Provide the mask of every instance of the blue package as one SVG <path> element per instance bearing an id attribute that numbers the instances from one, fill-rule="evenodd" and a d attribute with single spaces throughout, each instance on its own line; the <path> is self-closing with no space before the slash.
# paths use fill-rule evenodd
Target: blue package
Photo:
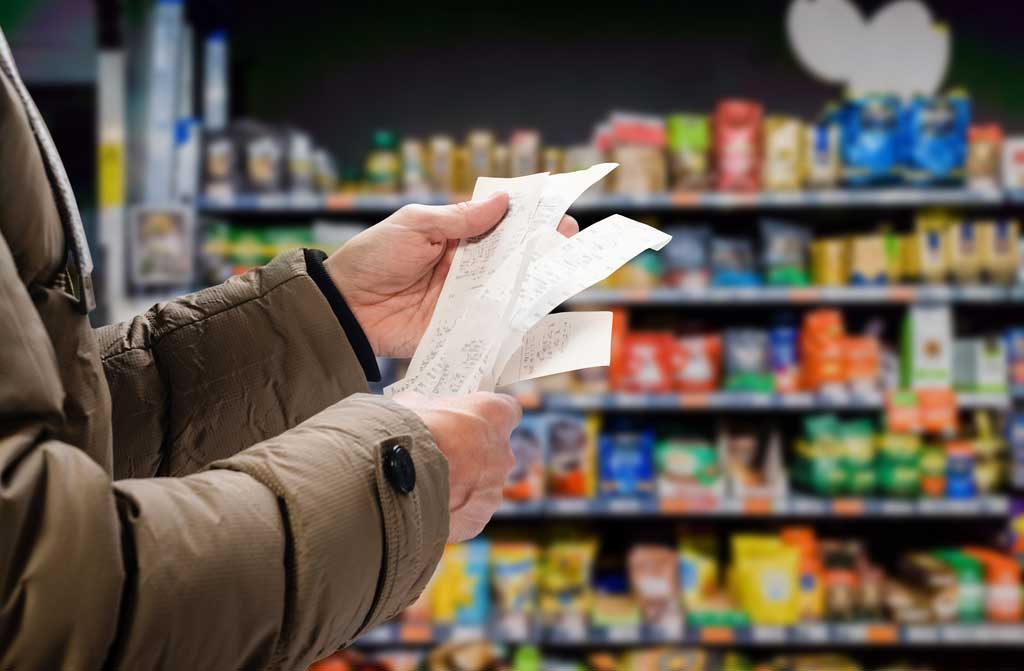
<path id="1" fill-rule="evenodd" d="M 653 454 L 654 434 L 651 430 L 630 431 L 621 430 L 601 435 L 599 442 L 599 469 L 600 493 L 604 496 L 648 497 L 653 495 L 655 490 L 655 474 Z"/>
<path id="2" fill-rule="evenodd" d="M 901 131 L 903 146 L 904 177 L 908 183 L 919 185 L 945 185 L 963 183 L 968 143 L 967 133 L 970 122 L 970 106 L 968 98 L 961 94 L 933 97 L 917 96 L 905 107 L 901 116 Z"/>
<path id="3" fill-rule="evenodd" d="M 797 328 L 787 325 L 778 325 L 771 328 L 769 335 L 770 358 L 772 371 L 776 375 L 793 375 L 798 369 L 799 364 L 798 347 L 799 334 Z"/>
<path id="4" fill-rule="evenodd" d="M 896 97 L 885 95 L 870 95 L 849 100 L 842 107 L 838 115 L 841 131 L 840 149 L 843 166 L 843 175 L 845 183 L 850 186 L 871 186 L 896 182 L 901 153 L 900 130 L 900 103 Z"/>

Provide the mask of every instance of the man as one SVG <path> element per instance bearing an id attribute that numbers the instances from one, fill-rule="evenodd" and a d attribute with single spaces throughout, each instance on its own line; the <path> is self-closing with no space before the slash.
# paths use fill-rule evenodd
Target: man
<path id="1" fill-rule="evenodd" d="M 130 322 L 92 330 L 86 317 L 91 303 L 90 263 L 73 197 L 52 142 L 16 71 L 0 31 L 0 669 L 298 669 L 352 641 L 364 630 L 394 615 L 416 598 L 434 569 L 444 544 L 477 535 L 497 506 L 512 459 L 507 440 L 521 413 L 510 397 L 485 393 L 443 400 L 407 395 L 388 400 L 362 393 L 377 372 L 374 355 L 410 356 L 427 326 L 459 238 L 484 233 L 502 219 L 508 196 L 447 207 L 407 206 L 328 257 L 307 250 L 290 253 L 227 283 L 153 308 Z M 568 235 L 579 228 L 567 217 L 559 229 Z"/>

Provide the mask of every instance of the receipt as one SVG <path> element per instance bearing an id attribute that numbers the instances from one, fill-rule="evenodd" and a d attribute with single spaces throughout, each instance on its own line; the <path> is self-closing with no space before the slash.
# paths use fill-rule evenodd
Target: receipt
<path id="1" fill-rule="evenodd" d="M 618 163 L 601 163 L 579 171 L 550 175 L 541 196 L 533 216 L 532 229 L 536 230 L 556 227 L 571 205 L 588 189 L 617 167 Z"/>
<path id="2" fill-rule="evenodd" d="M 568 312 L 548 315 L 541 319 L 525 336 L 520 347 L 512 354 L 496 382 L 499 387 L 520 381 L 585 368 L 609 365 L 612 329 L 612 312 Z"/>
<path id="3" fill-rule="evenodd" d="M 472 200 L 483 200 L 500 191 L 506 191 L 510 197 L 508 210 L 500 223 L 482 235 L 460 241 L 427 329 L 410 363 L 407 377 L 417 375 L 425 363 L 438 357 L 457 322 L 504 260 L 518 250 L 531 230 L 531 221 L 549 177 L 547 172 L 516 178 L 498 178 L 482 177 L 477 180 Z"/>

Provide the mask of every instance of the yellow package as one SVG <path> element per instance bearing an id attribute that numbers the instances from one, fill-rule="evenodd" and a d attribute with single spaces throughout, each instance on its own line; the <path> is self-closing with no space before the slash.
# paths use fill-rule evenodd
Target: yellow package
<path id="1" fill-rule="evenodd" d="M 594 562 L 597 546 L 596 540 L 592 538 L 560 539 L 553 542 L 544 551 L 543 564 L 541 574 L 541 611 L 550 623 L 566 617 L 582 617 L 588 615 L 592 601 L 592 593 L 591 588 Z"/>
<path id="2" fill-rule="evenodd" d="M 717 538 L 713 532 L 707 533 L 688 533 L 681 538 L 678 548 L 679 558 L 680 597 L 684 610 L 703 610 L 710 606 L 718 589 L 719 579 Z"/>
<path id="3" fill-rule="evenodd" d="M 958 282 L 963 283 L 977 282 L 980 278 L 982 267 L 982 253 L 981 238 L 979 234 L 983 224 L 964 219 L 950 222 L 946 231 L 947 240 L 945 246 L 947 254 L 947 265 Z"/>
<path id="4" fill-rule="evenodd" d="M 1018 249 L 1020 234 L 1018 221 L 1014 219 L 982 222 L 978 222 L 978 231 L 981 262 L 981 266 L 986 275 L 993 281 L 1008 284 L 1015 281 L 1019 263 Z"/>
<path id="5" fill-rule="evenodd" d="M 781 116 L 769 116 L 763 122 L 763 148 L 762 179 L 764 189 L 774 191 L 795 190 L 801 188 L 803 181 L 803 163 L 802 165 L 804 135 L 802 122 L 797 118 Z"/>
<path id="6" fill-rule="evenodd" d="M 432 137 L 429 141 L 429 166 L 428 173 L 432 187 L 436 193 L 445 194 L 452 194 L 455 190 L 455 148 L 452 139 L 447 136 L 440 135 Z"/>
<path id="7" fill-rule="evenodd" d="M 823 238 L 813 242 L 811 246 L 811 260 L 813 284 L 820 286 L 842 286 L 847 284 L 848 276 L 846 267 L 845 248 L 843 238 Z"/>
<path id="8" fill-rule="evenodd" d="M 494 543 L 491 548 L 491 585 L 495 599 L 494 605 L 498 616 L 507 615 L 531 615 L 535 612 L 537 603 L 540 550 L 536 543 L 526 542 L 505 541 Z"/>
<path id="9" fill-rule="evenodd" d="M 943 282 L 947 273 L 948 253 L 946 249 L 947 237 L 946 232 L 951 222 L 951 217 L 945 212 L 938 209 L 919 213 L 915 220 L 915 228 L 907 257 L 909 264 L 915 272 L 915 276 L 927 282 Z"/>
<path id="10" fill-rule="evenodd" d="M 786 626 L 795 624 L 798 620 L 800 604 L 799 596 L 799 553 L 797 548 L 784 545 L 778 537 L 739 534 L 733 537 L 733 564 L 730 571 L 730 585 L 735 599 L 754 625 Z"/>
<path id="11" fill-rule="evenodd" d="M 847 243 L 848 255 L 848 270 L 850 282 L 854 284 L 875 284 L 889 282 L 886 248 L 886 242 L 884 236 L 880 234 L 851 236 Z"/>

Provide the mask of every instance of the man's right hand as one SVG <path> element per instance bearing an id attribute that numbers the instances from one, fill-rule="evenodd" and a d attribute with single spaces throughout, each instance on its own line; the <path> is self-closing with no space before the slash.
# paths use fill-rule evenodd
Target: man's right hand
<path id="1" fill-rule="evenodd" d="M 450 524 L 448 542 L 455 543 L 470 539 L 479 534 L 502 502 L 504 484 L 516 461 L 510 447 L 509 436 L 521 419 L 522 411 L 518 402 L 509 395 L 484 392 L 478 392 L 458 397 L 429 397 L 418 393 L 406 392 L 394 395 L 393 400 L 415 412 L 425 424 L 448 461 L 449 469 L 449 502 Z"/>

